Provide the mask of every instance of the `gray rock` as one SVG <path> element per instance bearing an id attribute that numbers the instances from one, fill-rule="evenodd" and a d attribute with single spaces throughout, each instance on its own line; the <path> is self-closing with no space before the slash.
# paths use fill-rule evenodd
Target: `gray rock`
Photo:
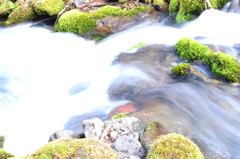
<path id="1" fill-rule="evenodd" d="M 127 136 L 122 136 L 118 137 L 116 141 L 113 143 L 112 148 L 116 150 L 118 152 L 127 153 L 125 154 L 137 156 L 141 158 L 145 157 L 144 156 L 144 151 L 142 146 L 140 142 L 137 140 L 131 137 Z"/>
<path id="2" fill-rule="evenodd" d="M 92 119 L 84 120 L 82 125 L 84 132 L 84 133 L 86 137 L 89 137 L 99 140 L 102 135 L 103 130 L 105 129 L 103 121 L 102 121 L 98 118 L 94 118 Z"/>
<path id="3" fill-rule="evenodd" d="M 79 134 L 73 131 L 69 130 L 60 130 L 56 132 L 51 135 L 49 139 L 49 142 L 54 140 L 55 139 L 72 139 L 79 138 Z"/>
<path id="4" fill-rule="evenodd" d="M 118 159 L 142 159 L 140 157 L 133 155 L 125 154 L 127 153 L 118 152 L 118 156 L 119 154 Z"/>

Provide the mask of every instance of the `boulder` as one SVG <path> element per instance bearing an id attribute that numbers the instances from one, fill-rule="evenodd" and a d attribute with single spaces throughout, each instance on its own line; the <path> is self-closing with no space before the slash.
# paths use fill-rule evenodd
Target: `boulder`
<path id="1" fill-rule="evenodd" d="M 84 159 L 88 159 L 92 158 L 97 159 L 102 159 L 106 158 L 111 159 L 118 159 L 118 155 L 116 151 L 111 148 L 98 140 L 97 140 L 90 138 L 87 138 L 83 139 L 57 139 L 51 142 L 50 142 L 41 148 L 39 149 L 33 154 L 31 159 L 46 158 L 68 158 L 75 159 L 79 158 Z"/>
<path id="2" fill-rule="evenodd" d="M 116 150 L 118 152 L 122 152 L 130 155 L 134 155 L 139 157 L 142 158 L 144 157 L 144 151 L 140 142 L 137 140 L 129 136 L 121 136 L 119 137 L 118 137 L 116 141 L 113 143 L 112 148 Z"/>
<path id="3" fill-rule="evenodd" d="M 126 153 L 118 152 L 119 158 L 117 159 L 142 159 L 139 157 L 134 155 L 130 155 Z"/>

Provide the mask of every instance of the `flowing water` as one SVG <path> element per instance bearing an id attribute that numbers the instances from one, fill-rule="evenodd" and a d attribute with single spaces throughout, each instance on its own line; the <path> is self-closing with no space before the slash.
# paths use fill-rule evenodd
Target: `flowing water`
<path id="1" fill-rule="evenodd" d="M 0 97 L 0 135 L 4 135 L 6 139 L 4 147 L 7 151 L 17 156 L 32 153 L 46 143 L 50 135 L 54 132 L 64 128 L 66 121 L 73 116 L 83 114 L 104 116 L 113 108 L 127 101 L 122 101 L 114 102 L 110 101 L 107 92 L 111 82 L 121 76 L 121 66 L 111 66 L 112 60 L 122 51 L 126 50 L 140 42 L 173 45 L 182 37 L 190 37 L 194 38 L 198 37 L 201 43 L 225 45 L 228 54 L 238 57 L 238 52 L 233 47 L 233 45 L 240 43 L 240 15 L 238 14 L 214 10 L 207 10 L 198 19 L 180 27 L 175 27 L 167 26 L 164 22 L 160 23 L 144 23 L 128 30 L 114 35 L 97 44 L 92 41 L 87 41 L 76 35 L 68 33 L 55 33 L 43 27 L 31 27 L 32 23 L 21 24 L 10 28 L 0 28 Z M 205 107 L 197 109 L 199 112 L 203 111 L 206 116 L 216 117 L 223 130 L 228 130 L 223 141 L 213 135 L 216 131 L 211 124 L 203 124 L 204 120 L 198 121 L 204 126 L 196 130 L 200 137 L 208 139 L 208 136 L 214 136 L 213 140 L 209 140 L 207 147 L 213 147 L 217 145 L 221 145 L 216 151 L 224 151 L 232 148 L 228 145 L 232 145 L 234 155 L 227 154 L 224 158 L 239 158 L 240 154 L 239 148 L 240 142 L 232 142 L 240 137 L 240 131 L 236 125 L 239 120 L 238 116 L 228 119 L 230 115 L 220 116 L 219 112 L 215 113 L 216 109 L 210 109 L 204 112 Z M 211 92 L 216 99 L 222 98 L 226 98 L 228 104 L 237 114 L 240 112 L 238 98 L 239 92 L 235 92 L 234 98 L 227 89 L 218 89 L 213 86 L 209 87 L 205 86 L 206 92 L 201 91 L 200 94 L 192 89 L 195 85 L 191 86 L 178 83 L 188 96 L 182 96 L 181 100 L 177 98 L 173 90 L 170 95 L 177 103 L 189 99 L 188 95 L 193 95 L 194 101 L 201 105 L 206 105 L 202 98 Z M 134 71 L 134 76 L 145 76 L 140 70 Z M 226 110 L 218 108 L 218 111 L 224 112 Z M 170 86 L 163 89 L 173 89 Z M 129 76 L 126 72 L 124 76 Z M 230 136 L 229 140 L 225 137 Z M 93 114 L 89 112 L 97 112 Z M 203 129 L 208 131 L 200 131 Z"/>

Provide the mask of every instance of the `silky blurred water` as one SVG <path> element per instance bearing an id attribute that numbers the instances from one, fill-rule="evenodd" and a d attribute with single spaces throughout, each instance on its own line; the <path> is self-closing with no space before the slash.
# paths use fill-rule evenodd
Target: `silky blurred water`
<path id="1" fill-rule="evenodd" d="M 163 23 L 144 23 L 125 31 L 121 32 L 109 37 L 97 44 L 92 41 L 87 41 L 76 35 L 68 33 L 56 33 L 41 27 L 30 27 L 32 23 L 21 24 L 10 28 L 0 28 L 0 94 L 0 135 L 4 135 L 6 139 L 4 147 L 7 151 L 17 156 L 32 153 L 46 143 L 50 135 L 54 132 L 64 128 L 64 125 L 68 119 L 75 115 L 86 114 L 90 112 L 99 112 L 107 114 L 113 108 L 127 101 L 122 101 L 114 102 L 110 101 L 107 92 L 111 82 L 121 76 L 122 80 L 121 66 L 111 66 L 112 61 L 121 51 L 125 51 L 140 42 L 161 44 L 174 45 L 181 37 L 201 37 L 199 42 L 206 44 L 214 44 L 224 45 L 230 48 L 234 45 L 240 42 L 240 15 L 216 10 L 207 10 L 196 20 L 188 23 L 180 27 L 175 27 L 167 26 Z M 220 98 L 226 98 L 229 104 L 235 111 L 239 112 L 238 108 L 239 104 L 237 100 L 232 100 L 227 91 L 223 91 L 225 95 L 220 95 Z M 223 122 L 221 118 L 227 118 L 230 116 L 219 116 L 220 125 L 226 130 L 231 127 L 232 121 L 236 124 L 237 117 Z M 204 93 L 198 96 L 197 91 L 195 96 L 191 90 L 186 89 L 185 94 L 192 95 L 199 104 L 205 105 L 206 101 L 198 98 L 199 97 L 204 98 Z M 235 137 L 239 137 L 239 132 L 233 129 L 226 132 Z M 204 111 L 204 115 L 211 117 L 215 109 L 209 109 L 209 111 Z M 229 49 L 228 53 L 236 57 L 238 52 Z M 210 127 L 204 127 L 198 130 L 206 129 L 210 131 L 205 134 L 214 133 Z M 141 70 L 137 70 L 140 72 L 135 71 L 134 76 L 142 76 Z M 211 94 L 219 96 L 220 91 L 213 91 Z M 216 135 L 216 139 L 206 144 L 210 145 L 220 137 Z M 175 100 L 175 95 L 173 91 L 170 95 Z M 181 100 L 188 99 L 189 97 L 182 96 Z M 185 86 L 181 85 L 181 90 L 185 90 Z M 224 140 L 220 145 L 230 141 Z M 219 108 L 223 112 L 226 110 Z"/>

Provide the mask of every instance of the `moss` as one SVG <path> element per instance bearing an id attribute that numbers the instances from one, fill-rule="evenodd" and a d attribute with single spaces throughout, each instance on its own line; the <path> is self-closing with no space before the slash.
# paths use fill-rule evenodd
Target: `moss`
<path id="1" fill-rule="evenodd" d="M 216 9 L 220 9 L 224 7 L 224 5 L 230 0 L 210 0 L 211 6 Z"/>
<path id="2" fill-rule="evenodd" d="M 175 47 L 177 51 L 181 58 L 191 61 L 197 60 L 202 60 L 203 62 L 211 67 L 211 70 L 215 75 L 220 76 L 226 79 L 231 82 L 239 82 L 240 80 L 240 66 L 237 59 L 236 58 L 226 54 L 222 53 L 215 53 L 210 50 L 211 49 L 206 46 L 202 45 L 195 40 L 194 40 L 190 38 L 182 38 L 176 43 Z"/>
<path id="3" fill-rule="evenodd" d="M 89 17 L 89 15 L 79 11 L 80 10 L 71 10 L 65 13 L 59 18 L 58 23 L 55 28 L 55 31 L 64 31 L 74 33 L 76 33 L 82 36 L 83 35 L 88 32 L 91 32 L 94 28 L 96 26 L 96 22 L 94 18 Z"/>
<path id="4" fill-rule="evenodd" d="M 154 122 L 150 123 L 148 123 L 146 127 L 146 130 L 152 130 L 152 129 L 157 127 L 157 124 Z"/>
<path id="5" fill-rule="evenodd" d="M 126 8 L 122 9 L 118 7 L 114 6 L 112 6 L 106 5 L 108 6 L 101 7 L 98 11 L 98 13 L 101 13 L 105 15 L 112 16 L 123 16 L 125 14 L 126 10 Z"/>
<path id="6" fill-rule="evenodd" d="M 169 6 L 169 11 L 170 15 L 174 15 L 179 9 L 179 0 L 171 0 Z"/>
<path id="7" fill-rule="evenodd" d="M 150 7 L 146 5 L 147 6 L 141 6 L 135 7 L 131 9 L 126 12 L 125 16 L 132 16 L 137 14 L 141 12 L 147 12 L 150 8 Z"/>
<path id="8" fill-rule="evenodd" d="M 164 0 L 153 0 L 153 4 L 156 5 L 160 4 L 164 4 Z"/>
<path id="9" fill-rule="evenodd" d="M 179 65 L 173 67 L 173 72 L 174 74 L 182 76 L 183 75 L 190 75 L 191 74 L 190 71 L 191 65 L 187 63 L 183 63 Z"/>
<path id="10" fill-rule="evenodd" d="M 148 155 L 147 153 L 147 158 L 150 159 L 166 159 L 170 158 L 177 159 L 204 159 L 204 157 L 198 147 L 190 140 L 182 135 L 178 134 L 172 133 L 173 134 L 163 135 L 152 144 L 150 148 Z"/>
<path id="11" fill-rule="evenodd" d="M 114 115 L 111 119 L 113 120 L 125 117 L 125 115 L 130 114 L 127 112 L 125 113 L 121 113 Z"/>
<path id="12" fill-rule="evenodd" d="M 7 9 L 12 8 L 13 8 L 13 9 L 6 12 L 0 15 L 7 15 L 11 13 L 15 7 L 15 4 L 10 1 L 7 1 L 7 2 L 0 5 L 0 12 L 1 12 Z"/>
<path id="13" fill-rule="evenodd" d="M 20 6 L 15 9 L 14 10 L 8 17 L 7 21 L 5 23 L 6 25 L 10 25 L 14 23 L 18 23 L 28 19 L 32 19 L 35 18 L 35 15 L 32 7 L 29 6 L 25 8 L 26 7 Z"/>
<path id="14" fill-rule="evenodd" d="M 127 51 L 130 51 L 134 49 L 146 46 L 147 44 L 143 42 L 139 42 L 138 44 L 128 49 Z"/>
<path id="15" fill-rule="evenodd" d="M 4 136 L 0 136 L 0 149 L 4 148 L 3 147 L 4 141 L 5 140 Z"/>
<path id="16" fill-rule="evenodd" d="M 40 0 L 42 1 L 37 1 L 33 2 L 35 1 L 31 2 L 35 5 L 35 11 L 36 11 L 38 15 L 49 15 L 51 16 L 56 15 L 63 9 L 65 5 L 63 1 L 61 0 Z"/>
<path id="17" fill-rule="evenodd" d="M 92 34 L 93 39 L 97 42 L 98 42 L 106 38 L 107 37 L 109 36 L 106 34 Z"/>
<path id="18" fill-rule="evenodd" d="M 112 159 L 117 159 L 118 157 L 117 152 L 108 146 L 101 142 L 97 140 L 89 138 L 86 138 L 82 139 L 57 139 L 49 143 L 38 150 L 32 155 L 34 159 L 40 159 L 61 158 L 70 158 L 95 159 L 101 159 L 105 158 Z"/>
<path id="19" fill-rule="evenodd" d="M 13 155 L 9 153 L 2 149 L 0 149 L 0 159 L 6 159 L 10 157 L 15 157 Z"/>

